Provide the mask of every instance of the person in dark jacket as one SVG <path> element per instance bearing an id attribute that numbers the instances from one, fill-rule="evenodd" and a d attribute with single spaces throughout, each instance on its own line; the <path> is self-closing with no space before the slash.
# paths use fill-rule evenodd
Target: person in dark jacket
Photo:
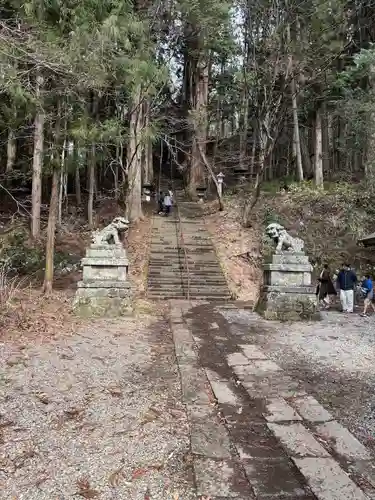
<path id="1" fill-rule="evenodd" d="M 163 214 L 164 210 L 164 196 L 162 191 L 159 192 L 158 201 L 158 212 L 159 214 Z"/>
<path id="2" fill-rule="evenodd" d="M 318 284 L 319 289 L 318 294 L 318 303 L 324 307 L 324 308 L 328 308 L 330 303 L 330 296 L 337 295 L 335 288 L 332 281 L 328 264 L 324 264 L 323 269 L 318 279 L 319 285 Z"/>
<path id="3" fill-rule="evenodd" d="M 342 311 L 352 313 L 354 309 L 354 289 L 358 281 L 357 277 L 354 271 L 351 269 L 349 264 L 344 264 L 341 270 L 338 275 L 337 280 L 337 284 L 340 290 L 340 299 L 342 307 Z"/>

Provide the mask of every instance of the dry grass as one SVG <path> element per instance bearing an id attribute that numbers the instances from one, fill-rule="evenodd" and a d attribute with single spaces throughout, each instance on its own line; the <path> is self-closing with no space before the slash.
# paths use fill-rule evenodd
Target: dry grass
<path id="1" fill-rule="evenodd" d="M 6 309 L 2 309 L 0 320 L 0 337 L 1 341 L 5 341 L 9 340 L 28 343 L 35 340 L 42 341 L 47 341 L 65 335 L 69 335 L 74 332 L 82 321 L 75 317 L 72 312 L 71 303 L 71 295 L 65 292 L 55 292 L 50 296 L 43 295 L 40 290 L 35 289 L 31 288 L 19 288 L 15 289 Z"/>
<path id="2" fill-rule="evenodd" d="M 11 277 L 6 266 L 0 266 L 0 308 L 3 313 L 8 311 L 11 306 L 12 302 L 15 298 L 22 287 L 25 283 L 25 278 L 23 279 L 16 276 Z"/>

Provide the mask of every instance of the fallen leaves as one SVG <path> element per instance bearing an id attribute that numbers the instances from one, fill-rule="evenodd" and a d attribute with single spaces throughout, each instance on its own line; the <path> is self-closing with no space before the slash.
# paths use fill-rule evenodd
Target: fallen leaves
<path id="1" fill-rule="evenodd" d="M 3 428 L 8 427 L 14 425 L 14 421 L 10 420 L 9 420 L 0 421 L 0 429 Z M 1 419 L 1 414 L 0 417 Z"/>
<path id="2" fill-rule="evenodd" d="M 159 411 L 152 407 L 150 407 L 144 414 L 142 419 L 141 420 L 140 424 L 141 426 L 154 421 L 158 419 L 160 416 L 161 415 Z"/>
<path id="3" fill-rule="evenodd" d="M 147 473 L 148 471 L 148 469 L 146 468 L 140 468 L 132 471 L 132 479 L 133 481 L 141 477 Z"/>
<path id="4" fill-rule="evenodd" d="M 123 392 L 121 387 L 116 385 L 112 385 L 108 387 L 108 392 L 114 397 L 123 397 Z"/>
<path id="5" fill-rule="evenodd" d="M 83 477 L 85 478 L 78 479 L 76 483 L 79 490 L 75 495 L 87 499 L 91 499 L 99 497 L 100 493 L 96 490 L 92 489 L 89 482 L 87 478 Z"/>
<path id="6" fill-rule="evenodd" d="M 28 344 L 31 339 L 37 339 L 49 340 L 57 335 L 68 334 L 77 329 L 78 323 L 82 322 L 72 314 L 71 299 L 65 292 L 55 292 L 48 298 L 41 293 L 40 289 L 34 289 L 28 288 L 18 290 L 14 303 L 4 315 L 2 324 L 0 324 L 0 335 L 3 340 L 12 339 L 21 341 L 21 345 Z M 22 363 L 23 359 L 18 356 L 10 360 L 9 365 Z"/>
<path id="7" fill-rule="evenodd" d="M 111 487 L 115 487 L 119 485 L 121 481 L 121 479 L 124 477 L 123 468 L 124 470 L 124 466 L 123 466 L 111 473 L 108 479 L 108 481 Z"/>
<path id="8" fill-rule="evenodd" d="M 40 393 L 36 393 L 35 396 L 40 402 L 46 405 L 49 404 L 49 397 L 46 393 L 42 392 L 38 392 Z"/>
<path id="9" fill-rule="evenodd" d="M 145 467 L 141 468 L 134 469 L 132 473 L 132 480 L 135 480 L 145 475 L 151 471 L 154 470 L 159 471 L 163 469 L 164 465 L 162 464 L 157 464 L 155 465 L 149 465 Z"/>
<path id="10" fill-rule="evenodd" d="M 15 469 L 19 469 L 23 467 L 28 459 L 33 458 L 36 454 L 35 450 L 31 448 L 29 448 L 22 453 L 13 460 L 13 464 Z"/>
<path id="11" fill-rule="evenodd" d="M 63 411 L 67 419 L 78 419 L 82 417 L 85 410 L 84 408 L 78 407 L 73 407 Z"/>
<path id="12" fill-rule="evenodd" d="M 151 227 L 151 218 L 147 217 L 143 221 L 139 221 L 130 227 L 127 237 L 127 246 L 130 263 L 130 271 L 132 280 L 136 287 L 136 293 L 138 296 L 144 293 L 146 287 L 148 258 L 150 249 Z"/>

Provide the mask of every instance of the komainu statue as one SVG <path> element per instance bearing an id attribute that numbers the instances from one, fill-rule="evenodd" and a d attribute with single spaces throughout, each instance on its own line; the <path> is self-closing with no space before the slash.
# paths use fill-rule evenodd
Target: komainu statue
<path id="1" fill-rule="evenodd" d="M 267 226 L 266 230 L 266 234 L 276 243 L 276 253 L 280 253 L 285 250 L 292 252 L 299 253 L 303 252 L 304 248 L 304 242 L 302 239 L 293 237 L 289 234 L 283 226 L 277 223 L 272 223 Z"/>
<path id="2" fill-rule="evenodd" d="M 100 245 L 110 244 L 121 245 L 119 234 L 128 230 L 129 226 L 129 222 L 126 218 L 122 217 L 116 217 L 111 223 L 101 230 L 98 230 L 92 233 L 92 240 L 93 244 Z"/>

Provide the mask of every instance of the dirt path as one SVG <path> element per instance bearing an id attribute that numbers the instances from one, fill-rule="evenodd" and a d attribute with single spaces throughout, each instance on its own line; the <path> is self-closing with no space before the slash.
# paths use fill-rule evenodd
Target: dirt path
<path id="1" fill-rule="evenodd" d="M 165 320 L 146 317 L 142 319 L 98 322 L 68 337 L 60 336 L 57 340 L 25 346 L 8 342 L 0 344 L 0 499 L 48 500 L 78 498 L 121 499 L 144 500 L 151 499 L 170 500 L 195 498 L 191 479 L 190 446 L 187 419 L 180 397 L 180 384 L 176 367 L 173 343 Z"/>

